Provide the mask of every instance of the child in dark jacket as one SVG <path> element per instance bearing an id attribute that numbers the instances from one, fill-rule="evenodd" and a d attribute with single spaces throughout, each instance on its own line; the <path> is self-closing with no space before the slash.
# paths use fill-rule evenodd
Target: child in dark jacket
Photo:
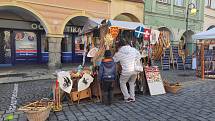
<path id="1" fill-rule="evenodd" d="M 99 73 L 98 78 L 100 82 L 101 80 L 102 86 L 102 93 L 103 91 L 102 97 L 103 95 L 102 102 L 106 105 L 111 105 L 113 96 L 113 83 L 116 79 L 116 65 L 112 57 L 111 51 L 110 50 L 106 50 L 104 56 L 104 58 L 101 63 L 99 69 Z"/>

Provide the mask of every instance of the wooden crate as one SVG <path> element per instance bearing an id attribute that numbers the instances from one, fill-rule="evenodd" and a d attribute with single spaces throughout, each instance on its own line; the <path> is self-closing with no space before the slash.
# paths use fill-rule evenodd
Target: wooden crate
<path id="1" fill-rule="evenodd" d="M 78 92 L 79 91 L 74 91 L 70 93 L 71 102 L 72 101 L 78 101 L 78 104 L 81 99 L 90 98 L 91 98 L 92 94 L 91 93 L 91 89 L 90 88 L 86 88 L 88 89 Z"/>

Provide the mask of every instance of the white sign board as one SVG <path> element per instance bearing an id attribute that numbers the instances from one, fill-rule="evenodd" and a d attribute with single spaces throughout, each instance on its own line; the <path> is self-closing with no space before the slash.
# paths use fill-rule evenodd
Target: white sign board
<path id="1" fill-rule="evenodd" d="M 150 95 L 155 95 L 164 94 L 166 93 L 164 87 L 163 82 L 161 78 L 161 76 L 159 70 L 157 66 L 154 66 L 150 67 L 146 66 L 145 68 L 145 72 L 148 86 L 149 87 Z"/>

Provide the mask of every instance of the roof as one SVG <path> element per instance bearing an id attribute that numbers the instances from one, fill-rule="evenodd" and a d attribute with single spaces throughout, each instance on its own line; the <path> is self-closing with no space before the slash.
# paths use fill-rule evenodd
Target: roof
<path id="1" fill-rule="evenodd" d="M 119 29 L 131 30 L 135 30 L 136 28 L 140 26 L 143 27 L 144 27 L 143 23 L 135 22 L 120 21 L 109 19 L 108 20 L 109 24 L 110 22 L 110 26 L 114 26 L 119 27 Z M 90 31 L 96 27 L 102 24 L 100 23 L 106 19 L 91 18 L 89 18 L 87 22 L 84 26 L 82 32 L 85 32 L 83 33 Z"/>
<path id="2" fill-rule="evenodd" d="M 208 40 L 215 39 L 215 28 L 202 32 L 198 33 L 192 36 L 193 39 L 202 40 Z"/>

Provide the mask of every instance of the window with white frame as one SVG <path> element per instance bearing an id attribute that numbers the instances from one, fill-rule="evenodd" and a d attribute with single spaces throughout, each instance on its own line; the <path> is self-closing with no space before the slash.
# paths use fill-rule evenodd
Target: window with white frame
<path id="1" fill-rule="evenodd" d="M 189 0 L 191 1 L 189 2 L 194 4 L 196 9 L 198 8 L 198 0 Z M 194 7 L 193 5 L 192 7 Z"/>
<path id="2" fill-rule="evenodd" d="M 175 0 L 175 5 L 179 6 L 183 6 L 184 2 L 184 0 Z"/>
<path id="3" fill-rule="evenodd" d="M 157 0 L 158 2 L 167 3 L 168 3 L 168 0 Z"/>
<path id="4" fill-rule="evenodd" d="M 210 8 L 215 9 L 215 0 L 205 0 L 205 6 Z"/>

